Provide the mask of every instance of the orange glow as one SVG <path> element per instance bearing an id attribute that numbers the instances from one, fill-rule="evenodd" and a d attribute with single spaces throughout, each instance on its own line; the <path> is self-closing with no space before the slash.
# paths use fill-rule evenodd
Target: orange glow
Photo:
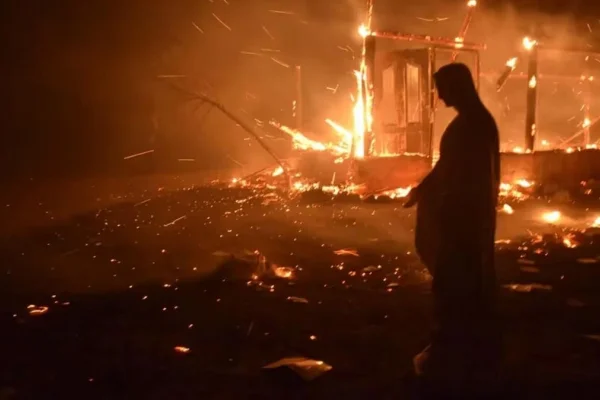
<path id="1" fill-rule="evenodd" d="M 357 94 L 353 110 L 354 122 L 354 144 L 353 142 L 354 152 L 353 156 L 357 158 L 364 158 L 364 151 L 365 135 L 367 128 L 367 121 L 365 121 L 365 108 L 363 90 L 363 82 L 366 78 L 364 60 L 361 66 L 361 71 L 355 71 L 355 75 L 357 84 Z"/>
<path id="2" fill-rule="evenodd" d="M 32 304 L 27 307 L 29 314 L 33 316 L 36 316 L 45 314 L 49 309 L 47 306 L 37 306 Z"/>
<path id="3" fill-rule="evenodd" d="M 282 167 L 280 166 L 279 166 L 272 172 L 272 176 L 275 177 L 283 174 L 284 171 Z"/>
<path id="4" fill-rule="evenodd" d="M 188 353 L 190 352 L 190 348 L 182 346 L 175 346 L 174 349 L 176 352 L 183 353 Z"/>
<path id="5" fill-rule="evenodd" d="M 506 62 L 506 66 L 509 67 L 514 70 L 516 67 L 518 59 L 519 58 L 515 57 L 510 59 Z"/>
<path id="6" fill-rule="evenodd" d="M 455 48 L 457 48 L 459 49 L 464 47 L 464 38 L 460 37 L 457 37 L 454 39 L 455 43 Z"/>
<path id="7" fill-rule="evenodd" d="M 574 237 L 571 235 L 565 235 L 567 236 L 563 237 L 563 244 L 568 248 L 576 248 L 579 244 L 579 243 L 575 241 Z"/>
<path id="8" fill-rule="evenodd" d="M 334 121 L 330 119 L 326 119 L 325 122 L 334 129 L 334 130 L 340 137 L 340 141 L 338 145 L 342 148 L 346 149 L 346 153 L 350 153 L 353 137 L 353 133 Z"/>
<path id="9" fill-rule="evenodd" d="M 381 194 L 388 196 L 393 199 L 399 198 L 403 198 L 407 197 L 413 187 L 409 186 L 405 188 L 399 188 L 392 190 L 384 192 Z"/>
<path id="10" fill-rule="evenodd" d="M 475 0 L 469 0 L 467 4 L 468 7 L 473 7 L 477 6 L 477 1 Z"/>
<path id="11" fill-rule="evenodd" d="M 358 29 L 358 32 L 361 37 L 365 38 L 371 34 L 371 32 L 369 28 L 364 24 L 361 24 Z"/>
<path id="12" fill-rule="evenodd" d="M 508 204 L 504 204 L 501 210 L 507 214 L 512 215 L 514 212 L 513 208 L 509 205 Z"/>
<path id="13" fill-rule="evenodd" d="M 533 47 L 537 45 L 537 41 L 535 40 L 530 39 L 529 37 L 524 37 L 522 43 L 523 45 L 526 50 L 529 51 L 533 49 Z"/>
<path id="14" fill-rule="evenodd" d="M 587 128 L 591 126 L 591 122 L 590 118 L 586 117 L 585 119 L 584 117 L 583 125 L 582 123 L 583 128 Z"/>
<path id="15" fill-rule="evenodd" d="M 275 276 L 285 279 L 289 279 L 293 278 L 293 269 L 289 267 L 282 267 L 278 266 L 273 269 Z"/>
<path id="16" fill-rule="evenodd" d="M 293 145 L 295 149 L 303 150 L 324 151 L 328 150 L 335 154 L 343 154 L 347 152 L 342 147 L 330 143 L 326 144 L 310 139 L 300 132 L 284 125 L 279 124 L 275 122 L 271 122 L 270 124 L 275 127 L 279 129 L 283 132 L 289 134 L 293 141 Z"/>
<path id="17" fill-rule="evenodd" d="M 532 187 L 534 183 L 525 179 L 520 179 L 516 181 L 516 184 L 522 187 L 523 188 L 528 188 Z"/>
<path id="18" fill-rule="evenodd" d="M 558 211 L 550 211 L 552 212 L 547 212 L 542 215 L 542 219 L 546 222 L 552 224 L 554 224 L 558 222 L 561 218 L 561 213 Z"/>
<path id="19" fill-rule="evenodd" d="M 532 76 L 528 84 L 529 88 L 532 88 L 530 89 L 536 88 L 537 84 L 537 80 L 535 76 Z"/>

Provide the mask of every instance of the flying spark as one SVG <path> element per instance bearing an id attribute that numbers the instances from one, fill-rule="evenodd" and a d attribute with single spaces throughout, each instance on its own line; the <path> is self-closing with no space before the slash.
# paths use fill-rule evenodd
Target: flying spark
<path id="1" fill-rule="evenodd" d="M 268 12 L 277 14 L 294 15 L 295 13 L 291 11 L 273 10 L 268 10 Z"/>
<path id="2" fill-rule="evenodd" d="M 271 60 L 280 65 L 287 68 L 291 68 L 289 67 L 291 66 L 273 57 L 271 57 Z"/>
<path id="3" fill-rule="evenodd" d="M 134 154 L 124 157 L 124 160 L 130 159 L 144 155 L 149 154 L 154 152 L 156 150 L 150 150 L 143 152 Z"/>
<path id="4" fill-rule="evenodd" d="M 196 23 L 192 22 L 192 24 L 200 33 L 204 34 L 204 32 Z"/>
<path id="5" fill-rule="evenodd" d="M 213 17 L 219 22 L 227 29 L 230 31 L 232 31 L 232 29 L 216 15 L 217 14 L 212 13 Z"/>
<path id="6" fill-rule="evenodd" d="M 186 218 L 186 215 L 184 215 L 168 223 L 163 225 L 165 227 L 171 226 L 180 221 Z"/>
<path id="7" fill-rule="evenodd" d="M 273 40 L 275 40 L 275 38 L 274 37 L 264 25 L 261 26 L 263 31 Z"/>
<path id="8" fill-rule="evenodd" d="M 251 55 L 262 56 L 262 54 L 255 52 L 244 51 L 240 51 L 241 54 Z"/>

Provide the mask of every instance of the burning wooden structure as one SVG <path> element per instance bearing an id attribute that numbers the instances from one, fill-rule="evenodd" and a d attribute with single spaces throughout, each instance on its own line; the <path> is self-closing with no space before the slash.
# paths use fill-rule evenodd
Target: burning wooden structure
<path id="1" fill-rule="evenodd" d="M 299 164 L 303 173 L 308 172 L 311 178 L 328 185 L 341 180 L 364 186 L 365 193 L 378 193 L 415 184 L 429 171 L 436 160 L 435 146 L 441 132 L 435 130 L 450 120 L 448 112 L 438 105 L 432 76 L 438 68 L 452 62 L 461 61 L 470 67 L 478 89 L 480 80 L 480 52 L 486 49 L 485 44 L 469 43 L 464 41 L 477 1 L 471 0 L 467 3 L 467 14 L 457 37 L 447 38 L 370 29 L 373 1 L 368 0 L 366 22 L 358 30 L 363 39 L 363 48 L 360 66 L 356 72 L 357 90 L 354 107 L 354 127 L 348 130 L 331 120 L 326 121 L 341 138 L 337 144 L 326 144 L 310 140 L 301 133 L 301 124 L 295 129 L 278 126 L 293 137 L 295 147 L 316 152 L 303 152 Z M 590 109 L 593 77 L 588 71 L 580 77 L 561 77 L 561 79 L 584 80 L 586 102 L 582 109 L 585 115 L 580 130 L 570 140 L 583 134 L 585 144 L 577 149 L 541 151 L 535 146 L 538 129 L 538 81 L 549 77 L 539 73 L 540 53 L 548 50 L 583 54 L 590 58 L 594 53 L 584 49 L 553 49 L 528 38 L 524 38 L 522 55 L 508 61 L 497 82 L 497 90 L 501 90 L 508 79 L 519 77 L 527 79 L 524 139 L 526 148 L 519 152 L 509 152 L 501 154 L 503 182 L 513 182 L 524 179 L 542 184 L 553 183 L 565 187 L 592 179 L 600 179 L 600 155 L 590 141 L 590 127 L 600 119 L 591 120 Z M 299 94 L 294 110 L 296 117 L 302 111 L 299 69 L 296 73 L 296 87 Z M 527 63 L 527 73 L 520 75 L 512 74 L 520 60 Z"/>
<path id="2" fill-rule="evenodd" d="M 470 65 L 478 88 L 480 71 L 479 52 L 486 47 L 480 44 L 465 43 L 461 40 L 385 32 L 372 32 L 370 37 L 400 40 L 423 44 L 424 48 L 410 49 L 385 53 L 366 60 L 366 65 L 372 67 L 373 107 L 374 145 L 369 146 L 370 151 L 364 159 L 358 161 L 358 176 L 375 192 L 379 187 L 404 186 L 414 183 L 415 170 L 425 175 L 424 165 L 434 163 L 433 139 L 437 108 L 432 79 L 433 72 L 446 62 L 454 61 L 458 52 L 472 53 L 474 60 Z M 582 76 L 563 76 L 559 79 L 575 82 L 583 81 L 585 94 L 584 117 L 580 130 L 564 143 L 583 135 L 584 141 L 581 147 L 541 151 L 535 147 L 538 128 L 538 81 L 546 77 L 539 74 L 539 53 L 543 51 L 558 51 L 570 54 L 583 54 L 588 58 L 597 54 L 583 49 L 547 47 L 526 37 L 523 43 L 525 51 L 521 57 L 527 64 L 526 116 L 524 133 L 525 151 L 502 153 L 502 181 L 509 182 L 525 179 L 542 184 L 552 184 L 567 188 L 591 179 L 600 179 L 600 153 L 590 141 L 590 127 L 600 119 L 591 120 L 590 111 L 593 77 L 588 71 Z M 500 90 L 515 68 L 518 57 L 509 61 L 498 81 L 498 90 Z M 445 60 L 438 54 L 452 51 L 452 58 Z M 397 154 L 382 160 L 378 159 L 389 154 Z M 406 173 L 391 172 L 402 168 Z M 389 177 L 384 184 L 381 177 Z M 378 53 L 371 51 L 366 56 Z"/>

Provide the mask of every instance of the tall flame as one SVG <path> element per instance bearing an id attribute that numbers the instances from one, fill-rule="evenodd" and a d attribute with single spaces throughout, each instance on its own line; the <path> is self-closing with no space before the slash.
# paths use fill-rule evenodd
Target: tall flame
<path id="1" fill-rule="evenodd" d="M 366 127 L 365 114 L 365 108 L 363 90 L 363 81 L 365 78 L 362 71 L 355 71 L 355 75 L 357 83 L 357 95 L 355 99 L 355 104 L 353 109 L 354 125 L 354 136 L 352 145 L 353 149 L 353 156 L 359 158 L 364 157 L 364 148 Z M 361 65 L 361 70 L 364 70 Z"/>

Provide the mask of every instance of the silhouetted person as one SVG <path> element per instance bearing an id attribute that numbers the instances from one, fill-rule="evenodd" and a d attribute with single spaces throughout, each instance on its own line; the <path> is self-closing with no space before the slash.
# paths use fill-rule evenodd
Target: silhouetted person
<path id="1" fill-rule="evenodd" d="M 449 107 L 454 107 L 459 113 L 446 129 L 440 143 L 440 157 L 434 168 L 410 194 L 405 206 L 418 205 L 415 245 L 421 258 L 432 274 L 434 303 L 437 327 L 433 335 L 431 345 L 415 357 L 415 371 L 434 385 L 458 388 L 473 387 L 494 376 L 500 355 L 500 335 L 496 326 L 495 305 L 496 280 L 493 260 L 497 202 L 499 187 L 499 143 L 497 126 L 493 118 L 481 101 L 469 70 L 464 64 L 455 63 L 442 67 L 434 76 L 439 98 Z"/>

